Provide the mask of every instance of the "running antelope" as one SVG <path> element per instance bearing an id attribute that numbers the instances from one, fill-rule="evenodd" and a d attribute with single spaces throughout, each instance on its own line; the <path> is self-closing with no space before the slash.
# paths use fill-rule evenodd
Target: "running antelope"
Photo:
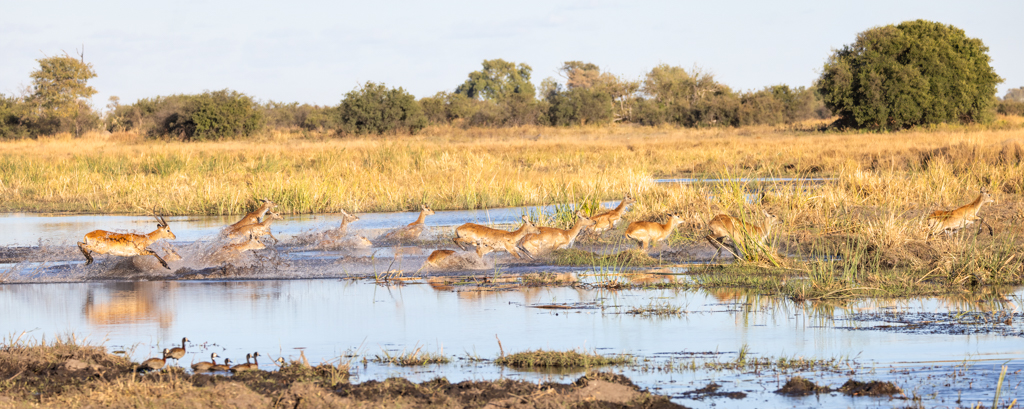
<path id="1" fill-rule="evenodd" d="M 749 248 L 748 243 L 752 243 L 758 246 L 764 246 L 773 226 L 779 222 L 778 218 L 762 209 L 766 221 L 760 225 L 755 225 L 724 214 L 720 214 L 711 219 L 708 224 L 710 234 L 705 237 L 717 250 L 712 260 L 718 257 L 725 246 L 724 240 L 727 236 L 731 240 L 732 253 L 736 258 L 740 257 L 741 252 L 739 247 Z"/>
<path id="2" fill-rule="evenodd" d="M 939 210 L 933 211 L 927 219 L 929 231 L 929 237 L 944 231 L 949 233 L 966 227 L 978 219 L 983 226 L 987 224 L 983 218 L 977 216 L 983 204 L 994 202 L 987 188 L 982 188 L 979 195 L 973 202 L 954 210 L 947 211 Z M 991 226 L 989 226 L 990 232 L 991 235 Z M 981 228 L 979 228 L 979 233 L 981 232 Z"/>
<path id="3" fill-rule="evenodd" d="M 641 221 L 634 222 L 629 225 L 625 232 L 625 236 L 636 241 L 642 250 L 646 250 L 657 242 L 668 238 L 674 228 L 683 222 L 682 218 L 678 213 L 669 214 L 669 221 L 664 224 L 655 222 Z"/>
<path id="4" fill-rule="evenodd" d="M 387 240 L 414 240 L 418 239 L 420 235 L 425 228 L 425 217 L 431 215 L 435 214 L 433 210 L 429 208 L 426 204 L 422 204 L 418 218 L 413 222 L 387 234 L 384 239 Z"/>
<path id="5" fill-rule="evenodd" d="M 323 241 L 335 241 L 343 238 L 347 230 L 348 225 L 353 222 L 359 220 L 359 217 L 351 215 L 342 209 L 341 211 L 343 219 L 339 227 L 334 229 L 327 230 L 323 235 Z"/>
<path id="6" fill-rule="evenodd" d="M 165 268 L 170 269 L 164 259 L 148 248 L 155 241 L 166 238 L 174 240 L 176 236 L 171 232 L 167 223 L 162 216 L 154 216 L 158 222 L 156 230 L 145 235 L 130 233 L 117 233 L 100 230 L 93 231 L 85 235 L 83 242 L 77 242 L 78 246 L 86 258 L 88 266 L 94 261 L 91 253 L 108 254 L 125 257 L 144 255 L 153 255 Z"/>
<path id="7" fill-rule="evenodd" d="M 590 217 L 595 223 L 593 229 L 594 233 L 600 234 L 602 232 L 614 228 L 616 223 L 621 219 L 627 205 L 634 203 L 635 201 L 631 196 L 627 194 L 617 207 L 609 211 Z"/>
<path id="8" fill-rule="evenodd" d="M 581 212 L 576 212 L 577 221 L 573 228 L 568 230 L 546 227 L 538 227 L 539 233 L 527 235 L 520 243 L 519 247 L 527 252 L 532 256 L 536 256 L 543 252 L 555 250 L 561 248 L 571 246 L 582 230 L 587 227 L 594 226 L 596 222 L 591 219 L 585 217 Z"/>
<path id="9" fill-rule="evenodd" d="M 465 250 L 465 245 L 471 245 L 475 246 L 480 257 L 492 251 L 506 251 L 517 258 L 521 258 L 519 249 L 517 246 L 520 240 L 528 234 L 535 234 L 540 231 L 525 215 L 521 217 L 525 223 L 518 229 L 514 231 L 505 231 L 471 223 L 467 223 L 456 228 L 456 236 L 453 240 L 461 249 Z"/>
<path id="10" fill-rule="evenodd" d="M 266 248 L 257 236 L 251 235 L 250 236 L 249 240 L 241 243 L 228 244 L 216 251 L 212 257 L 214 260 L 220 262 L 232 260 L 246 251 L 253 250 L 260 250 Z"/>
<path id="11" fill-rule="evenodd" d="M 240 227 L 247 225 L 259 223 L 261 218 L 263 218 L 266 213 L 276 207 L 276 205 L 268 199 L 264 198 L 261 206 L 254 211 L 249 213 L 239 221 L 229 226 L 227 230 L 232 231 Z"/>
<path id="12" fill-rule="evenodd" d="M 284 219 L 278 214 L 270 211 L 264 219 L 258 223 L 242 226 L 229 230 L 228 237 L 232 238 L 248 234 L 249 236 L 258 238 L 264 236 L 268 236 L 273 239 L 275 244 L 279 241 L 272 234 L 270 230 L 270 226 L 273 221 Z"/>

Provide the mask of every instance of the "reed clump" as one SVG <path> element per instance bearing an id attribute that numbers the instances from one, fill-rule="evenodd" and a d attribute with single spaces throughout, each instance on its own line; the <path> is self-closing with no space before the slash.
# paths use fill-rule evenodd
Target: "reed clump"
<path id="1" fill-rule="evenodd" d="M 587 368 L 597 366 L 630 364 L 635 360 L 631 357 L 625 356 L 605 356 L 592 352 L 574 350 L 566 351 L 550 351 L 537 349 L 539 350 L 521 352 L 499 357 L 494 362 L 499 365 L 521 368 Z"/>

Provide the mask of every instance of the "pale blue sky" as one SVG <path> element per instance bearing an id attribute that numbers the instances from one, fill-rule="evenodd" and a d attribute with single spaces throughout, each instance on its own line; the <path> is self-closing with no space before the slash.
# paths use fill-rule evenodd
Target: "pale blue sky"
<path id="1" fill-rule="evenodd" d="M 85 46 L 85 56 L 99 74 L 91 83 L 99 92 L 92 102 L 101 109 L 112 94 L 131 104 L 138 98 L 230 88 L 264 100 L 334 105 L 349 91 L 366 80 L 402 87 L 420 97 L 455 88 L 485 59 L 500 58 L 533 66 L 533 83 L 553 75 L 564 60 L 580 60 L 598 64 L 603 70 L 636 79 L 661 62 L 689 68 L 696 64 L 714 73 L 717 79 L 737 90 L 757 89 L 771 84 L 811 85 L 831 49 L 853 42 L 855 34 L 871 27 L 921 18 L 955 25 L 988 45 L 996 72 L 1006 80 L 999 88 L 999 97 L 1009 88 L 1024 86 L 1024 31 L 1021 27 L 1024 1 L 786 1 L 660 1 L 638 2 L 521 0 L 514 2 L 446 1 L 393 2 L 257 1 L 233 2 L 46 1 L 0 1 L 0 92 L 11 95 L 30 82 L 28 73 L 37 68 L 36 59 Z"/>

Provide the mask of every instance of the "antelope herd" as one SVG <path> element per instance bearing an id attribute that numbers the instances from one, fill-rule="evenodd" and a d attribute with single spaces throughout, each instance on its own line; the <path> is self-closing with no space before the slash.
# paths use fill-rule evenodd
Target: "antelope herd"
<path id="1" fill-rule="evenodd" d="M 478 259 L 491 252 L 504 251 L 518 259 L 524 256 L 534 259 L 554 250 L 571 246 L 586 228 L 597 234 L 614 229 L 629 205 L 636 201 L 628 194 L 615 208 L 588 218 L 582 212 L 576 211 L 576 222 L 570 230 L 536 226 L 526 215 L 522 217 L 523 223 L 517 230 L 507 231 L 472 223 L 466 223 L 457 227 L 452 241 L 464 251 L 470 246 L 474 247 Z M 781 221 L 763 208 L 764 222 L 755 224 L 745 217 L 739 218 L 725 214 L 719 214 L 708 220 L 706 240 L 717 250 L 711 260 L 716 259 L 724 249 L 738 259 L 752 249 L 764 249 L 773 227 Z M 157 221 L 157 229 L 147 234 L 120 233 L 98 230 L 88 233 L 78 246 L 87 260 L 86 265 L 93 263 L 93 253 L 126 257 L 148 255 L 154 256 L 164 267 L 170 269 L 164 259 L 149 247 L 159 239 L 176 239 L 163 216 L 154 216 Z M 214 260 L 225 261 L 248 251 L 266 248 L 260 238 L 269 236 L 275 244 L 279 241 L 271 234 L 270 225 L 275 220 L 280 220 L 281 216 L 271 210 L 277 206 L 268 199 L 263 199 L 259 208 L 223 230 L 227 238 L 245 238 L 241 241 L 224 244 L 213 253 Z M 975 201 L 954 210 L 935 210 L 926 218 L 928 237 L 944 232 L 949 234 L 979 222 L 978 234 L 987 225 L 991 236 L 992 228 L 979 214 L 982 205 L 994 201 L 987 189 L 983 188 Z M 685 221 L 680 214 L 669 214 L 665 223 L 650 221 L 633 221 L 624 230 L 625 237 L 636 242 L 641 250 L 645 251 L 669 237 L 675 228 Z M 347 225 L 359 218 L 342 211 L 343 218 L 339 227 L 322 232 L 319 244 L 325 247 L 369 247 L 373 244 L 363 236 L 346 236 Z M 424 203 L 416 221 L 380 236 L 386 240 L 417 240 L 425 227 L 425 218 L 435 213 Z M 455 254 L 455 250 L 441 249 L 433 252 L 427 259 L 427 265 L 441 266 Z M 165 257 L 173 261 L 181 258 L 168 244 L 164 246 Z"/>

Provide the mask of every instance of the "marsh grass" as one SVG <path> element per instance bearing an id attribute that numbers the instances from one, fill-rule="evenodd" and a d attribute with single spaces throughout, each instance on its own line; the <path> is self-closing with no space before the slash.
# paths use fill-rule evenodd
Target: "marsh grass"
<path id="1" fill-rule="evenodd" d="M 654 266 L 660 264 L 660 262 L 643 251 L 636 249 L 631 249 L 611 254 L 600 254 L 580 249 L 569 248 L 571 249 L 561 249 L 553 251 L 551 255 L 553 264 L 567 266 L 582 266 L 605 267 L 610 268 L 616 272 L 627 267 L 635 267 Z"/>
<path id="2" fill-rule="evenodd" d="M 627 356 L 604 356 L 597 353 L 577 350 L 561 351 L 536 350 L 532 351 L 521 352 L 499 357 L 494 362 L 499 365 L 517 368 L 587 368 L 599 366 L 628 364 L 634 362 L 634 358 Z"/>
<path id="3" fill-rule="evenodd" d="M 667 302 L 659 303 L 652 302 L 645 306 L 632 306 L 624 312 L 627 314 L 640 316 L 655 317 L 680 316 L 683 312 L 681 307 L 671 305 Z"/>
<path id="4" fill-rule="evenodd" d="M 405 366 L 423 366 L 433 364 L 445 364 L 450 362 L 450 359 L 441 352 L 435 353 L 424 351 L 422 346 L 418 346 L 413 350 L 408 352 L 404 350 L 402 352 L 394 354 L 387 350 L 382 348 L 380 355 L 375 355 L 372 361 L 379 363 L 392 365 Z"/>

